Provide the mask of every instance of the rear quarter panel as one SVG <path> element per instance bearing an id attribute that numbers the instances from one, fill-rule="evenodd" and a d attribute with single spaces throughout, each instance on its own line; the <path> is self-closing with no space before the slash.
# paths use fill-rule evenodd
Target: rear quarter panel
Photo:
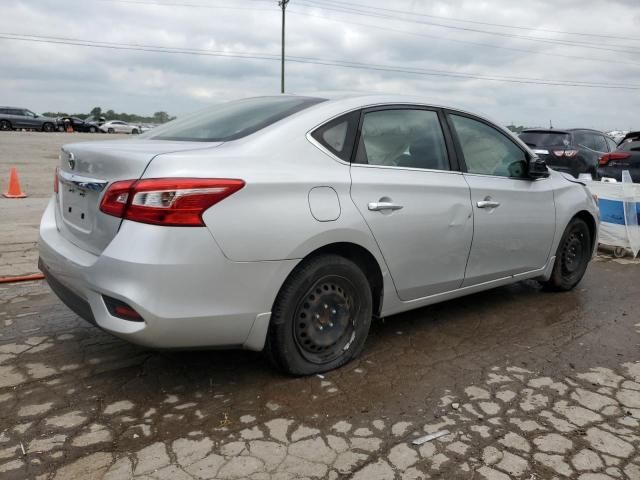
<path id="1" fill-rule="evenodd" d="M 351 182 L 349 167 L 326 154 L 310 143 L 305 136 L 309 125 L 291 122 L 264 132 L 259 132 L 244 139 L 226 143 L 215 149 L 181 154 L 159 155 L 151 163 L 144 176 L 148 178 L 168 176 L 243 179 L 246 183 L 245 187 L 205 212 L 203 219 L 217 243 L 227 258 L 234 261 L 272 261 L 303 258 L 316 249 L 335 242 L 350 242 L 362 246 L 371 252 L 385 271 L 381 255 L 362 217 L 351 200 L 349 195 Z M 339 217 L 333 221 L 318 221 L 313 217 L 309 204 L 309 192 L 313 187 L 332 187 L 336 192 L 340 206 Z"/>

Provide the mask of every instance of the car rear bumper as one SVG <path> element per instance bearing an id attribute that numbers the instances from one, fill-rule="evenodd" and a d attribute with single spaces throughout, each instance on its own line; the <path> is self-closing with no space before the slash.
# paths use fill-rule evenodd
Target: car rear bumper
<path id="1" fill-rule="evenodd" d="M 55 203 L 52 199 L 41 220 L 39 249 L 41 269 L 55 294 L 74 312 L 102 329 L 131 342 L 155 348 L 243 347 L 258 350 L 262 348 L 273 302 L 282 283 L 298 260 L 274 262 L 233 262 L 226 259 L 206 228 L 161 227 L 125 221 L 116 236 L 100 255 L 90 253 L 69 242 L 58 230 L 55 218 Z M 130 321 L 111 315 L 105 303 L 104 295 L 125 302 L 142 316 L 143 321 Z"/>

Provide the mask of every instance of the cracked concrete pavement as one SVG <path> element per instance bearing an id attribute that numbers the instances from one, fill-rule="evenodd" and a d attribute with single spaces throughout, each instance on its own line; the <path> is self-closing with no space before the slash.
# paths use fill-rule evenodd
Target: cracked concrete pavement
<path id="1" fill-rule="evenodd" d="M 375 322 L 363 356 L 340 370 L 306 378 L 285 378 L 270 368 L 259 353 L 235 351 L 157 352 L 130 345 L 91 326 L 66 309 L 41 282 L 0 286 L 0 479 L 255 479 L 480 479 L 640 479 L 640 320 L 637 297 L 640 274 L 637 265 L 600 260 L 592 263 L 583 282 L 575 291 L 561 294 L 542 291 L 535 282 L 525 282 Z M 450 433 L 417 446 L 412 443 L 417 437 L 444 430 Z"/>

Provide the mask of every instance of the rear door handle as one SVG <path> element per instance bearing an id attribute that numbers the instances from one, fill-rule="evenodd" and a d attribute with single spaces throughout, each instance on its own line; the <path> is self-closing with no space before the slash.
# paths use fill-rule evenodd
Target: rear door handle
<path id="1" fill-rule="evenodd" d="M 496 208 L 500 206 L 500 202 L 488 200 L 484 200 L 482 201 L 478 201 L 477 203 L 477 207 L 480 208 Z"/>
<path id="2" fill-rule="evenodd" d="M 403 207 L 402 205 L 398 205 L 390 202 L 370 202 L 368 205 L 368 209 L 371 211 L 376 211 L 393 210 L 391 211 L 402 209 Z"/>

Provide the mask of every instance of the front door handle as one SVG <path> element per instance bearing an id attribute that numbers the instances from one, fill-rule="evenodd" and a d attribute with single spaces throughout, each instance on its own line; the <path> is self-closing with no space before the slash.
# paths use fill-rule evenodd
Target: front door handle
<path id="1" fill-rule="evenodd" d="M 500 206 L 500 202 L 489 200 L 484 200 L 482 201 L 478 201 L 477 203 L 477 207 L 480 208 L 496 208 Z"/>
<path id="2" fill-rule="evenodd" d="M 368 209 L 371 211 L 379 211 L 390 210 L 392 211 L 402 209 L 403 207 L 402 205 L 398 205 L 390 202 L 370 202 L 368 205 Z"/>

